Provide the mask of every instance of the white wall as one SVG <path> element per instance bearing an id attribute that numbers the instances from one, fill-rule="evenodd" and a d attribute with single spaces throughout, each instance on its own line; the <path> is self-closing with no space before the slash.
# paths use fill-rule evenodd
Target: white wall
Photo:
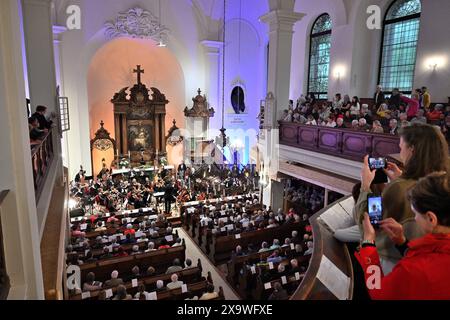
<path id="1" fill-rule="evenodd" d="M 65 95 L 69 97 L 71 117 L 71 130 L 68 135 L 69 155 L 69 167 L 71 176 L 75 175 L 81 163 L 90 173 L 90 147 L 88 97 L 86 85 L 87 71 L 93 56 L 102 46 L 108 42 L 104 35 L 103 26 L 108 21 L 114 20 L 119 12 L 127 12 L 130 8 L 138 6 L 158 15 L 158 1 L 154 0 L 150 1 L 141 0 L 132 2 L 120 0 L 82 0 L 66 1 L 57 1 L 58 15 L 58 25 L 65 25 L 67 17 L 65 11 L 68 4 L 80 5 L 82 13 L 82 30 L 67 31 L 63 34 L 61 46 L 63 78 Z M 185 102 L 188 107 L 192 105 L 192 97 L 196 95 L 197 89 L 206 87 L 206 73 L 208 69 L 208 57 L 200 41 L 205 40 L 220 40 L 220 20 L 224 7 L 217 1 L 212 7 L 209 2 L 199 1 L 173 0 L 166 1 L 161 1 L 163 17 L 162 23 L 170 29 L 168 48 L 176 57 L 183 71 L 186 85 Z M 242 14 L 247 25 L 252 31 L 244 33 L 243 41 L 252 33 L 253 40 L 251 61 L 254 66 L 247 78 L 250 99 L 248 103 L 255 109 L 259 107 L 259 100 L 265 96 L 264 89 L 264 75 L 265 65 L 264 52 L 267 41 L 266 26 L 259 22 L 258 18 L 268 10 L 267 5 L 260 0 L 242 1 Z M 239 18 L 239 0 L 228 1 L 227 14 L 227 22 Z M 212 122 L 211 128 L 221 128 L 221 112 L 218 112 Z M 238 74 L 231 64 L 227 64 L 227 78 L 234 79 Z M 230 39 L 237 39 L 237 34 L 231 34 Z M 213 106 L 217 111 L 222 106 Z M 230 85 L 230 80 L 226 85 L 226 90 Z M 256 122 L 249 126 L 257 126 Z M 177 126 L 183 127 L 182 123 Z"/>

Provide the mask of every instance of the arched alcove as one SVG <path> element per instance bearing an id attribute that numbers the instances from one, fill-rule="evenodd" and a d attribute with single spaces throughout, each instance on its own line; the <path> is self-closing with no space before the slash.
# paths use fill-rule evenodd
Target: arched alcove
<path id="1" fill-rule="evenodd" d="M 114 138 L 114 121 L 113 106 L 110 101 L 116 92 L 125 87 L 132 87 L 136 82 L 136 76 L 133 72 L 137 65 L 141 65 L 145 72 L 142 76 L 142 82 L 149 87 L 156 87 L 164 94 L 170 102 L 167 106 L 166 125 L 166 132 L 172 125 L 172 120 L 176 120 L 179 128 L 184 128 L 183 108 L 184 110 L 185 81 L 183 71 L 176 57 L 166 48 L 158 47 L 154 41 L 148 40 L 125 38 L 119 38 L 107 43 L 96 52 L 90 63 L 87 76 L 87 84 L 89 111 L 89 122 L 91 139 L 94 136 L 100 122 L 104 121 L 106 129 L 111 132 L 111 137 Z M 175 154 L 168 146 L 169 162 L 176 163 L 181 160 L 182 154 Z M 94 167 L 97 168 L 102 159 L 93 159 Z M 107 158 L 105 162 L 109 165 L 114 159 Z"/>

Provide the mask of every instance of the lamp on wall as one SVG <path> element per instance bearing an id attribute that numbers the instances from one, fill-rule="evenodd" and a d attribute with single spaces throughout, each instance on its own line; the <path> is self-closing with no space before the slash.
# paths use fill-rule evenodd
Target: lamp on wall
<path id="1" fill-rule="evenodd" d="M 340 65 L 339 65 L 334 68 L 334 72 L 333 73 L 335 78 L 339 80 L 343 77 L 345 76 L 345 67 Z"/>
<path id="2" fill-rule="evenodd" d="M 437 69 L 442 67 L 445 66 L 447 59 L 445 56 L 434 56 L 425 60 L 425 66 L 432 71 L 437 71 Z"/>

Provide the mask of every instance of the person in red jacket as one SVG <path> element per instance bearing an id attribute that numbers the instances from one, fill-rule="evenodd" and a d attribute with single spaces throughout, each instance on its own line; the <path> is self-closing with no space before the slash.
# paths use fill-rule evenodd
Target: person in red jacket
<path id="1" fill-rule="evenodd" d="M 402 102 L 406 103 L 408 105 L 406 111 L 408 117 L 408 121 L 409 121 L 415 117 L 420 107 L 419 96 L 419 95 L 415 93 L 412 95 L 412 99 L 402 95 L 401 96 L 400 98 Z"/>
<path id="2" fill-rule="evenodd" d="M 364 233 L 364 239 L 360 251 L 356 253 L 356 257 L 365 272 L 366 286 L 372 299 L 377 300 L 450 300 L 450 189 L 448 173 L 441 173 L 434 173 L 420 180 L 410 192 L 411 204 L 416 216 L 416 223 L 428 234 L 422 238 L 408 242 L 403 233 L 402 226 L 392 219 L 384 220 L 380 226 L 383 232 L 387 233 L 400 251 L 404 253 L 404 258 L 397 264 L 389 275 L 384 276 L 381 268 L 380 261 L 375 242 L 375 231 L 366 212 L 363 225 Z"/>

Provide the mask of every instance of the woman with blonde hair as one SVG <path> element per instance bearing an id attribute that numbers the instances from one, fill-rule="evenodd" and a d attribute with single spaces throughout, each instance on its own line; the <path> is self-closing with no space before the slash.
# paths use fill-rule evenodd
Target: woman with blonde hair
<path id="1" fill-rule="evenodd" d="M 422 236 L 423 232 L 418 226 L 414 219 L 415 215 L 411 208 L 411 204 L 407 196 L 408 190 L 415 186 L 418 180 L 434 172 L 450 172 L 448 144 L 440 131 L 430 125 L 414 125 L 400 129 L 400 158 L 404 165 L 404 170 L 400 170 L 398 166 L 393 163 L 388 163 L 388 168 L 384 170 L 390 180 L 382 192 L 382 207 L 384 219 L 392 218 L 402 224 L 407 240 L 413 240 Z M 370 170 L 368 162 L 368 155 L 364 160 L 361 176 L 361 192 L 355 207 L 354 214 L 355 221 L 359 224 L 361 230 L 364 214 L 367 210 L 368 196 L 372 193 L 371 186 L 377 172 Z M 400 254 L 394 244 L 386 234 L 378 232 L 377 237 L 377 245 L 384 273 L 388 274 L 401 258 Z"/>

